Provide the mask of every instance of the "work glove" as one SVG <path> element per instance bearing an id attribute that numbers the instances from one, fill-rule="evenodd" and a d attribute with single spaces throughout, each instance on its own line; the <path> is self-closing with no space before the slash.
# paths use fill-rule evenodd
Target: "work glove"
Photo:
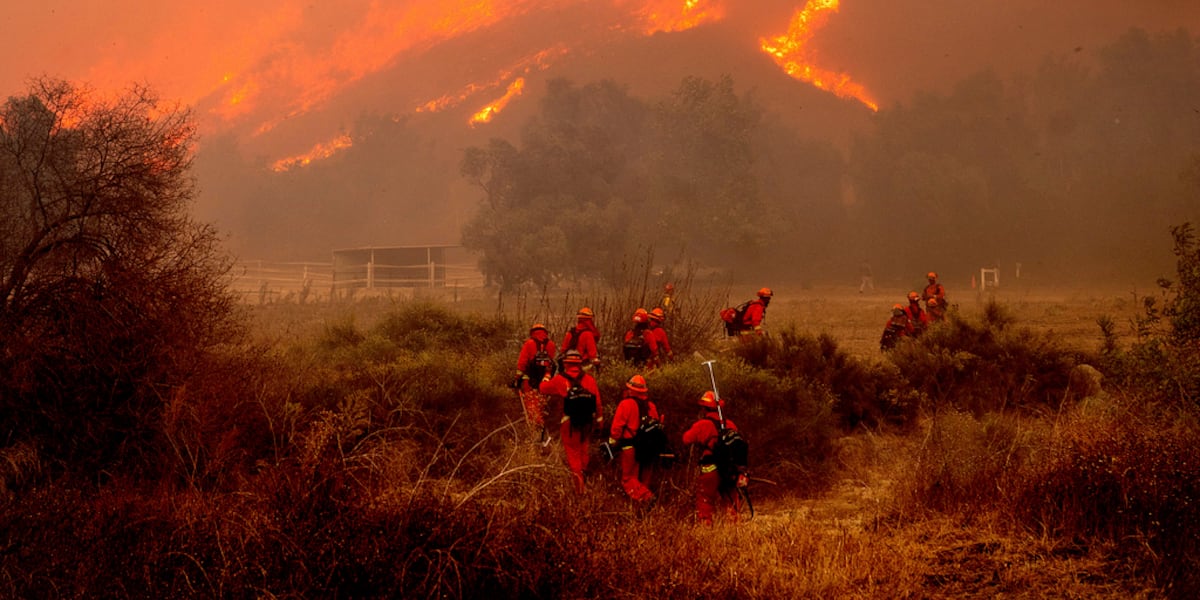
<path id="1" fill-rule="evenodd" d="M 743 473 L 738 475 L 736 485 L 739 488 L 746 488 L 748 485 L 748 476 Z"/>
<path id="2" fill-rule="evenodd" d="M 510 387 L 513 389 L 520 389 L 522 381 L 527 377 L 523 372 L 518 371 L 513 381 L 511 382 Z"/>

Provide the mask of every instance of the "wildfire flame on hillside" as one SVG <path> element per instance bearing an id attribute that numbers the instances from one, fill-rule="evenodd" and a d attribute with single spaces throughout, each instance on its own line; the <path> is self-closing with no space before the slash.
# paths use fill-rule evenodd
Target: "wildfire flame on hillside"
<path id="1" fill-rule="evenodd" d="M 353 146 L 353 141 L 349 134 L 344 133 L 330 141 L 316 144 L 312 149 L 305 153 L 297 156 L 277 160 L 272 164 L 271 169 L 276 172 L 283 172 L 293 168 L 307 165 L 316 160 L 327 158 L 344 149 Z"/>
<path id="2" fill-rule="evenodd" d="M 809 0 L 806 5 L 795 14 L 789 26 L 787 34 L 770 39 L 761 39 L 761 49 L 772 56 L 788 75 L 844 98 L 857 100 L 875 112 L 878 108 L 877 102 L 870 96 L 862 85 L 852 81 L 849 75 L 823 69 L 815 64 L 814 57 L 809 45 L 816 31 L 822 28 L 828 21 L 830 14 L 838 12 L 840 0 Z"/>
<path id="3" fill-rule="evenodd" d="M 448 0 L 434 4 L 415 2 L 400 6 L 373 5 L 349 31 L 338 33 L 324 54 L 317 52 L 280 53 L 251 72 L 226 78 L 222 104 L 213 111 L 226 120 L 253 114 L 265 116 L 253 135 L 265 134 L 279 124 L 310 111 L 348 85 L 370 73 L 380 71 L 402 54 L 422 51 L 443 42 L 490 28 L 497 28 L 543 9 L 568 9 L 575 0 Z M 862 86 L 846 75 L 817 67 L 811 42 L 815 34 L 839 8 L 839 0 L 810 0 L 794 14 L 786 35 L 760 39 L 761 47 L 792 77 L 839 96 L 856 100 L 876 111 L 878 106 Z M 546 69 L 562 57 L 598 41 L 591 38 L 573 38 L 521 58 L 495 71 L 492 77 L 463 84 L 459 89 L 409 108 L 416 112 L 436 112 L 479 99 L 480 95 L 507 85 L 504 93 L 469 116 L 468 124 L 473 127 L 489 122 L 522 92 L 529 74 Z M 613 11 L 596 25 L 603 31 L 640 36 L 682 31 L 725 19 L 728 0 L 608 0 Z M 309 152 L 273 162 L 273 170 L 283 171 L 324 158 L 350 145 L 350 138 L 345 135 L 314 146 Z M 267 117 L 259 108 L 274 100 L 284 107 Z M 287 97 L 288 90 L 300 91 Z"/>
<path id="4" fill-rule="evenodd" d="M 416 112 L 436 112 L 459 104 L 478 92 L 499 87 L 519 73 L 527 75 L 535 70 L 545 70 L 552 64 L 552 60 L 569 53 L 569 49 L 562 44 L 523 58 L 514 65 L 501 71 L 497 77 L 488 83 L 469 83 L 458 91 L 426 102 L 416 108 Z"/>
<path id="5" fill-rule="evenodd" d="M 661 32 L 677 32 L 693 28 L 706 23 L 718 21 L 724 18 L 725 10 L 720 0 L 683 0 L 681 7 L 679 0 L 641 0 L 642 7 L 635 13 L 639 20 L 639 29 L 645 36 Z"/>
<path id="6" fill-rule="evenodd" d="M 488 105 L 474 114 L 469 121 L 470 126 L 474 126 L 478 124 L 490 122 L 494 115 L 502 111 L 507 104 L 515 97 L 520 95 L 523 91 L 525 81 L 523 77 L 519 77 L 511 83 L 502 97 Z"/>

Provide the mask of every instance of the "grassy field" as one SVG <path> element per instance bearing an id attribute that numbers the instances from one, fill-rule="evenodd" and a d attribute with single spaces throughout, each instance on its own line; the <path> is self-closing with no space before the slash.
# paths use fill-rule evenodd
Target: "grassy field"
<path id="1" fill-rule="evenodd" d="M 744 294 L 694 285 L 679 299 L 677 360 L 648 375 L 652 395 L 674 437 L 691 422 L 694 398 L 710 384 L 699 357 L 715 357 L 729 412 L 751 440 L 755 517 L 709 529 L 695 525 L 692 491 L 696 468 L 688 454 L 653 478 L 659 502 L 649 511 L 630 505 L 597 445 L 584 496 L 573 494 L 559 444 L 538 445 L 510 388 L 518 345 L 533 320 L 550 324 L 556 340 L 581 303 L 597 308 L 609 355 L 626 316 L 647 292 L 602 290 L 520 295 L 504 299 L 463 292 L 358 299 L 354 302 L 247 306 L 251 337 L 168 401 L 161 428 L 160 456 L 154 476 L 109 474 L 101 484 L 39 476 L 35 450 L 6 449 L 2 479 L 0 594 L 11 597 L 267 597 L 742 598 L 1193 597 L 1197 587 L 1200 474 L 1200 420 L 1187 393 L 1134 380 L 1157 361 L 1132 352 L 1140 290 L 1001 289 L 986 297 L 949 288 L 956 318 L 920 340 L 882 355 L 877 343 L 889 310 L 909 289 L 891 285 L 860 295 L 856 287 L 776 286 L 767 321 L 770 337 L 760 344 L 732 344 L 717 336 L 716 311 Z M 633 368 L 609 359 L 598 377 L 610 423 L 616 397 Z M 1081 364 L 1095 364 L 1106 375 L 1102 391 L 1072 392 L 1072 375 Z M 1101 354 L 1100 317 L 1115 321 L 1120 354 Z M 1184 359 L 1170 373 L 1194 373 Z"/>

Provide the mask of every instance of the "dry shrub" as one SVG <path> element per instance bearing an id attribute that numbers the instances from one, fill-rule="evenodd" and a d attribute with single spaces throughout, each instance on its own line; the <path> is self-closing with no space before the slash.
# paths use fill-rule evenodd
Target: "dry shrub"
<path id="1" fill-rule="evenodd" d="M 1000 501 L 1007 500 L 1006 490 L 1011 484 L 1011 475 L 1033 452 L 1037 442 L 1035 432 L 1023 428 L 1017 418 L 994 413 L 978 418 L 964 412 L 947 410 L 934 415 L 912 463 L 898 480 L 897 507 L 904 512 L 939 511 L 969 517 L 977 513 L 994 510 Z"/>
<path id="2" fill-rule="evenodd" d="M 905 396 L 896 392 L 902 382 L 899 371 L 890 363 L 872 364 L 859 360 L 838 347 L 837 341 L 827 334 L 813 335 L 800 332 L 794 325 L 788 325 L 770 342 L 767 367 L 780 376 L 800 379 L 829 390 L 836 400 L 833 409 L 845 428 L 852 429 L 858 426 L 876 427 L 886 424 L 904 426 L 911 424 L 916 414 L 917 404 L 905 400 Z"/>
<path id="3" fill-rule="evenodd" d="M 1066 412 L 1044 449 L 1022 474 L 1022 488 L 1013 496 L 1010 509 L 1018 520 L 1039 531 L 1058 537 L 1118 542 L 1143 563 L 1153 576 L 1180 589 L 1200 590 L 1195 567 L 1200 560 L 1200 548 L 1194 533 L 1200 529 L 1200 431 L 1193 411 L 1178 412 L 1153 404 L 1138 406 L 1123 398 L 1091 398 Z"/>
<path id="4" fill-rule="evenodd" d="M 990 411 L 1019 408 L 1046 413 L 1046 408 L 1055 409 L 1062 400 L 1067 389 L 1071 369 L 1083 361 L 1078 352 L 1065 348 L 1054 335 L 1011 326 L 1015 319 L 1001 306 L 992 300 L 985 308 L 983 319 L 978 322 L 954 314 L 947 322 L 933 326 L 913 343 L 900 344 L 888 354 L 889 359 L 897 366 L 910 387 L 925 395 L 932 404 L 931 408 L 953 407 L 970 411 L 978 415 Z"/>

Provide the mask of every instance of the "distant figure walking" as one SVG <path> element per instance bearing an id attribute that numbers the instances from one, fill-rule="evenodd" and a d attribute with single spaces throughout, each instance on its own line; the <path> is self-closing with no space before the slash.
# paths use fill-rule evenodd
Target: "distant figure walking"
<path id="1" fill-rule="evenodd" d="M 875 288 L 873 281 L 873 271 L 871 265 L 865 259 L 860 265 L 860 282 L 859 293 L 861 294 L 868 289 L 873 292 Z"/>

